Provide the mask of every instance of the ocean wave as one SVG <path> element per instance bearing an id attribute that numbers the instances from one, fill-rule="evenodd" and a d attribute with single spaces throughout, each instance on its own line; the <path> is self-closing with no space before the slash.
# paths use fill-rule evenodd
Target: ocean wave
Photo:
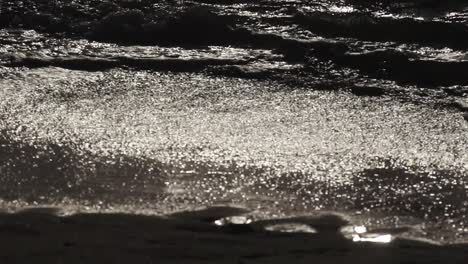
<path id="1" fill-rule="evenodd" d="M 406 12 L 414 12 L 418 10 L 429 11 L 430 8 L 432 12 L 437 11 L 437 12 L 450 11 L 456 9 L 461 9 L 467 7 L 468 3 L 464 0 L 447 0 L 443 1 L 433 0 L 376 0 L 371 2 L 364 0 L 346 0 L 345 2 L 354 6 L 358 7 L 362 9 L 380 9 L 385 8 L 393 11 Z"/>
<path id="2" fill-rule="evenodd" d="M 191 72 L 199 71 L 209 66 L 224 65 L 243 65 L 248 63 L 248 60 L 224 59 L 205 58 L 197 59 L 158 58 L 145 58 L 118 56 L 112 57 L 106 57 L 76 56 L 54 57 L 49 56 L 39 53 L 30 53 L 28 54 L 4 54 L 0 59 L 4 66 L 15 67 L 27 67 L 31 68 L 46 67 L 58 67 L 76 70 L 95 71 L 106 70 L 111 68 L 124 67 L 136 68 L 142 70 L 147 69 L 154 70 Z"/>
<path id="3" fill-rule="evenodd" d="M 443 61 L 423 60 L 419 59 L 415 54 L 407 53 L 394 50 L 382 50 L 357 54 L 348 54 L 336 59 L 337 63 L 360 70 L 360 71 L 373 77 L 393 80 L 403 84 L 410 84 L 431 87 L 459 85 L 468 85 L 468 77 L 465 73 L 468 66 L 468 61 Z"/>
<path id="4" fill-rule="evenodd" d="M 298 12 L 294 19 L 295 22 L 313 32 L 328 37 L 348 37 L 362 40 L 377 41 L 387 41 L 411 43 L 417 43 L 427 45 L 431 45 L 464 49 L 468 49 L 468 40 L 460 37 L 468 34 L 468 27 L 460 23 L 447 23 L 435 21 L 423 21 L 410 18 L 405 18 L 399 19 L 384 17 L 378 17 L 363 13 L 354 12 L 352 13 L 328 13 L 320 12 L 306 13 Z"/>
<path id="5" fill-rule="evenodd" d="M 462 87 L 468 85 L 468 79 L 465 73 L 468 41 L 460 37 L 468 33 L 468 26 L 462 23 L 447 23 L 430 19 L 419 20 L 414 16 L 398 18 L 377 15 L 376 10 L 383 10 L 392 3 L 385 1 L 376 1 L 377 8 L 371 11 L 359 7 L 362 1 L 348 1 L 344 3 L 333 1 L 320 1 L 312 3 L 297 1 L 260 1 L 253 3 L 239 0 L 206 0 L 187 3 L 175 3 L 172 7 L 169 2 L 139 1 L 57 1 L 56 10 L 43 3 L 23 0 L 16 6 L 9 3 L 3 4 L 0 19 L 0 26 L 35 30 L 38 34 L 2 34 L 0 38 L 1 65 L 13 67 L 60 67 L 69 69 L 95 71 L 113 68 L 127 68 L 145 70 L 194 72 L 203 71 L 211 74 L 235 77 L 285 80 L 297 86 L 320 83 L 324 87 L 342 87 L 356 94 L 388 94 L 372 89 L 390 80 L 394 85 L 433 88 L 442 86 L 450 92 L 457 91 L 457 95 L 464 95 L 463 89 L 452 89 L 453 86 Z M 210 51 L 214 45 L 223 49 L 233 48 L 240 51 L 221 57 Z M 365 79 L 377 79 L 370 86 Z M 396 1 L 405 4 L 419 1 Z M 363 83 L 372 88 L 361 89 Z M 262 55 L 257 50 L 266 50 Z"/>

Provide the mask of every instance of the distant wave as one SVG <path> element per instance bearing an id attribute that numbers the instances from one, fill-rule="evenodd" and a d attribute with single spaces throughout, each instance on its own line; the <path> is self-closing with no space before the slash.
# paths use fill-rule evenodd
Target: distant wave
<path id="1" fill-rule="evenodd" d="M 468 3 L 460 0 L 442 1 L 425 0 L 371 1 L 356 0 L 336 1 L 291 1 L 199 0 L 189 3 L 145 0 L 139 1 L 97 1 L 81 0 L 68 3 L 57 1 L 55 6 L 38 1 L 22 0 L 0 5 L 0 28 L 19 29 L 33 29 L 56 42 L 40 44 L 47 48 L 63 41 L 86 40 L 119 45 L 125 54 L 125 47 L 145 45 L 150 46 L 202 50 L 214 46 L 247 50 L 268 49 L 272 54 L 246 57 L 214 57 L 194 56 L 187 58 L 170 58 L 153 54 L 149 57 L 136 57 L 131 55 L 81 54 L 43 55 L 41 50 L 29 50 L 36 40 L 21 40 L 14 36 L 0 40 L 9 50 L 0 53 L 2 65 L 12 67 L 46 67 L 51 66 L 90 71 L 121 67 L 165 71 L 205 71 L 230 77 L 273 79 L 284 81 L 303 87 L 311 83 L 321 82 L 320 87 L 344 88 L 360 94 L 390 94 L 384 83 L 393 82 L 395 86 L 414 86 L 433 89 L 442 87 L 452 96 L 466 96 L 467 77 L 468 39 L 461 36 L 468 35 L 468 24 L 462 18 L 468 11 Z M 457 21 L 452 20 L 451 15 L 456 13 Z M 289 67 L 273 67 L 285 64 Z M 364 90 L 356 87 L 369 87 Z"/>
<path id="2" fill-rule="evenodd" d="M 340 13 L 338 14 L 318 12 L 314 12 L 309 14 L 299 13 L 293 18 L 295 22 L 311 31 L 327 37 L 350 37 L 362 40 L 377 41 L 388 41 L 412 43 L 417 43 L 427 45 L 431 45 L 464 49 L 468 49 L 468 38 L 459 37 L 468 35 L 468 26 L 460 23 L 448 23 L 437 21 L 423 21 L 410 18 L 400 18 L 378 17 L 363 13 Z"/>

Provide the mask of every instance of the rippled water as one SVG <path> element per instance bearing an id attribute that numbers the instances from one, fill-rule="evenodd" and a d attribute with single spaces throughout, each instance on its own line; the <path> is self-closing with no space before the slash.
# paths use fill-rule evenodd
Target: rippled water
<path id="1" fill-rule="evenodd" d="M 322 211 L 334 211 L 347 215 L 354 222 L 372 229 L 403 230 L 402 235 L 452 242 L 468 240 L 468 178 L 467 65 L 468 40 L 461 37 L 468 32 L 467 19 L 468 5 L 462 1 L 376 1 L 371 6 L 365 1 L 221 1 L 212 0 L 174 3 L 159 1 L 83 1 L 57 1 L 55 6 L 40 2 L 19 1 L 16 5 L 0 3 L 0 127 L 0 192 L 3 208 L 54 204 L 71 210 L 130 211 L 165 213 L 207 205 L 239 205 L 253 210 L 251 217 L 257 219 L 316 214 Z"/>

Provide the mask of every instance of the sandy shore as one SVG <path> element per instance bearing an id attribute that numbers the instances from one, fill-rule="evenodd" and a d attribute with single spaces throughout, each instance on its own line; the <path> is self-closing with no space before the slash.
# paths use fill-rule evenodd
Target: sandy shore
<path id="1" fill-rule="evenodd" d="M 438 245 L 426 242 L 402 239 L 396 239 L 387 244 L 364 242 L 352 242 L 336 231 L 341 221 L 330 221 L 334 216 L 310 217 L 310 224 L 319 232 L 315 233 L 285 233 L 263 230 L 259 226 L 265 224 L 253 222 L 249 224 L 217 226 L 210 221 L 215 218 L 240 212 L 234 208 L 219 208 L 196 211 L 165 216 L 149 216 L 125 214 L 77 214 L 66 216 L 57 216 L 55 209 L 37 208 L 15 213 L 4 213 L 0 215 L 0 263 L 9 263 L 286 263 L 416 263 L 468 263 L 468 245 Z M 292 223 L 298 219 L 289 219 Z"/>

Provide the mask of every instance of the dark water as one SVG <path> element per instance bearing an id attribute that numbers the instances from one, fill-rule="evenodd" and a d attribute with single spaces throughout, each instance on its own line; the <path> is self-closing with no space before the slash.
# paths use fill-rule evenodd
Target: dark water
<path id="1" fill-rule="evenodd" d="M 405 0 L 397 1 L 254 1 L 228 0 L 183 1 L 47 1 L 9 1 L 0 3 L 0 72 L 2 89 L 0 152 L 0 196 L 6 207 L 46 204 L 103 210 L 144 211 L 163 213 L 205 205 L 236 204 L 255 210 L 253 216 L 259 218 L 308 214 L 328 210 L 346 214 L 356 222 L 374 228 L 410 227 L 407 235 L 451 242 L 466 241 L 468 234 L 467 125 L 466 120 L 468 85 L 468 3 L 464 1 Z"/>
<path id="2" fill-rule="evenodd" d="M 31 29 L 58 37 L 65 37 L 128 45 L 192 48 L 198 50 L 215 46 L 240 48 L 239 53 L 218 60 L 205 54 L 195 54 L 182 62 L 179 54 L 169 55 L 170 51 L 158 52 L 158 59 L 152 54 L 136 53 L 145 58 L 126 57 L 122 50 L 107 51 L 111 57 L 104 57 L 102 53 L 108 46 L 94 47 L 95 43 L 62 43 L 47 36 L 16 36 L 17 32 L 3 32 L 4 64 L 18 66 L 23 65 L 31 67 L 56 66 L 74 69 L 99 70 L 117 67 L 179 71 L 208 71 L 214 74 L 243 77 L 280 79 L 290 83 L 305 83 L 316 82 L 323 86 L 332 86 L 367 94 L 397 93 L 408 86 L 422 88 L 439 88 L 438 96 L 454 95 L 463 96 L 466 91 L 466 51 L 468 44 L 466 22 L 468 10 L 464 1 L 376 1 L 372 4 L 365 4 L 361 1 L 249 1 L 197 1 L 182 3 L 167 1 L 20 1 L 3 3 L 1 25 L 6 28 L 18 28 Z M 384 83 L 401 89 L 377 89 Z M 18 49 L 32 53 L 24 56 L 17 53 Z M 255 50 L 268 50 L 267 54 L 254 54 Z M 76 55 L 72 58 L 62 58 L 66 55 Z M 20 48 L 21 43 L 30 45 Z M 432 94 L 430 90 L 421 93 Z"/>

